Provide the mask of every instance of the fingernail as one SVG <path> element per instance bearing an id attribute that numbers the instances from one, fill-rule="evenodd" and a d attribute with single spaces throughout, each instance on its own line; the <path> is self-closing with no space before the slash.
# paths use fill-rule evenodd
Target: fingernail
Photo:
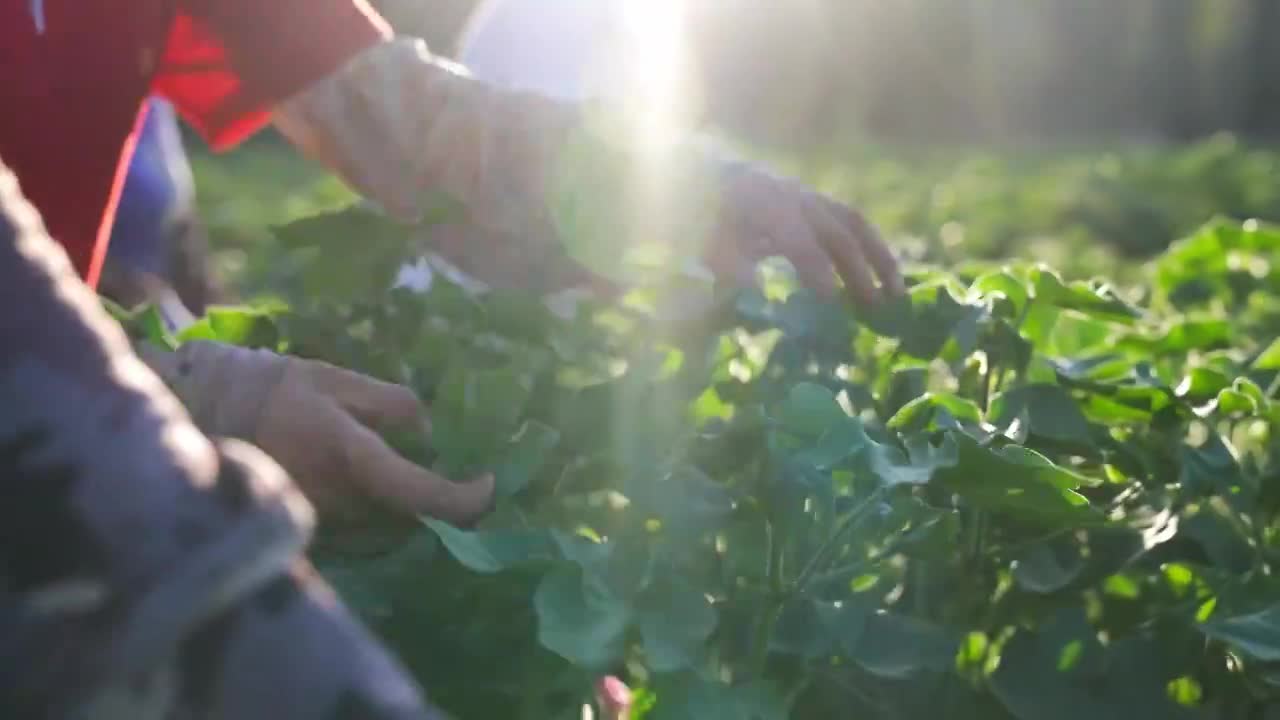
<path id="1" fill-rule="evenodd" d="M 461 529 L 474 529 L 480 520 L 492 513 L 496 506 L 496 486 L 495 479 L 492 473 L 484 473 L 467 482 L 457 483 L 472 503 L 457 512 L 452 524 Z M 477 491 L 477 486 L 484 491 L 484 497 L 479 497 Z"/>

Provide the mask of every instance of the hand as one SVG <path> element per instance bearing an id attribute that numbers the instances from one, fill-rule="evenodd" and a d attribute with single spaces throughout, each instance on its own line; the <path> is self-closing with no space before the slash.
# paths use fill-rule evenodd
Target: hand
<path id="1" fill-rule="evenodd" d="M 394 511 L 432 516 L 460 526 L 469 526 L 490 510 L 494 495 L 494 478 L 487 474 L 468 483 L 454 483 L 399 456 L 374 430 L 426 423 L 425 411 L 411 390 L 318 361 L 295 358 L 208 341 L 190 341 L 172 353 L 148 350 L 143 356 L 185 404 L 199 426 L 210 434 L 235 437 L 253 442 L 285 468 L 321 515 L 333 514 L 364 498 Z"/>
<path id="2" fill-rule="evenodd" d="M 724 162 L 721 191 L 721 218 L 705 259 L 713 273 L 745 285 L 753 284 L 755 263 L 770 256 L 783 256 L 791 262 L 801 283 L 830 300 L 838 295 L 837 273 L 854 301 L 868 304 L 906 291 L 897 260 L 874 228 L 858 212 L 795 181 L 772 174 L 744 162 Z"/>

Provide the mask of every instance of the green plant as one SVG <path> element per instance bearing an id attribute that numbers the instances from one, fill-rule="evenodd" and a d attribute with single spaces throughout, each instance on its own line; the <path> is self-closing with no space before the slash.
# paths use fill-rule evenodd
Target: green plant
<path id="1" fill-rule="evenodd" d="M 461 718 L 569 718 L 601 673 L 617 673 L 640 691 L 636 716 L 659 720 L 818 718 L 1247 718 L 1280 709 L 1280 523 L 1280 404 L 1280 232 L 1253 224 L 1213 223 L 1174 245 L 1152 265 L 1148 283 L 1124 290 L 1100 281 L 1071 283 L 1041 264 L 1017 263 L 912 271 L 909 298 L 866 312 L 823 304 L 775 272 L 761 290 L 729 294 L 695 327 L 672 328 L 654 307 L 666 289 L 648 288 L 561 320 L 533 299 L 504 291 L 476 297 L 439 278 L 424 295 L 389 287 L 409 232 L 362 210 L 347 209 L 280 231 L 299 268 L 291 306 L 220 310 L 185 335 L 254 343 L 328 360 L 413 386 L 432 404 L 434 436 L 392 438 L 412 458 L 458 477 L 478 468 L 494 469 L 501 497 L 496 512 L 472 532 L 429 521 L 413 526 L 378 523 L 363 537 L 322 537 L 314 557 L 341 594 L 405 661 L 437 701 Z"/>

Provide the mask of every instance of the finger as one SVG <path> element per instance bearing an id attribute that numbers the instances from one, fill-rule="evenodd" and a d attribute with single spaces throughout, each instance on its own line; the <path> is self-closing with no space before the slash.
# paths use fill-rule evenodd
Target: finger
<path id="1" fill-rule="evenodd" d="M 878 300 L 880 292 L 873 277 L 861 243 L 849 227 L 827 208 L 824 202 L 812 202 L 809 206 L 811 220 L 819 230 L 818 234 L 830 260 L 835 266 L 847 289 L 856 301 L 869 304 Z"/>
<path id="2" fill-rule="evenodd" d="M 906 289 L 899 262 L 875 226 L 867 220 L 861 213 L 833 200 L 827 200 L 835 211 L 853 231 L 856 237 L 860 239 L 865 256 L 870 263 L 880 281 L 884 293 L 889 296 L 897 296 L 905 293 Z"/>
<path id="3" fill-rule="evenodd" d="M 748 252 L 743 252 L 740 247 L 757 247 L 771 241 L 766 240 L 762 241 L 753 236 L 756 230 L 745 225 L 745 218 L 735 214 L 726 214 L 718 223 L 711 242 L 706 244 L 702 260 L 707 269 L 721 282 L 725 282 L 740 288 L 754 287 L 756 283 L 755 269 L 757 260 Z"/>
<path id="4" fill-rule="evenodd" d="M 331 430 L 341 452 L 341 469 L 350 476 L 347 480 L 356 484 L 371 497 L 393 509 L 438 518 L 459 527 L 471 526 L 492 509 L 495 495 L 494 477 L 486 474 L 470 482 L 457 483 L 408 461 L 396 453 L 376 433 L 335 407 Z"/>
<path id="5" fill-rule="evenodd" d="M 312 387 L 335 400 L 338 405 L 367 425 L 375 427 L 402 426 L 420 419 L 425 413 L 424 407 L 413 391 L 402 385 L 387 382 L 350 370 L 317 360 L 303 360 L 301 365 L 309 383 Z"/>
<path id="6" fill-rule="evenodd" d="M 758 219 L 752 224 L 763 237 L 765 249 L 756 253 L 757 258 L 775 254 L 785 257 L 795 269 L 800 283 L 827 298 L 835 297 L 839 290 L 829 259 L 819 243 L 817 231 L 804 209 L 802 198 L 789 186 L 779 183 L 771 183 L 762 187 L 756 197 L 747 196 L 745 210 Z"/>
<path id="7" fill-rule="evenodd" d="M 841 289 L 832 266 L 832 259 L 823 248 L 812 231 L 808 231 L 805 236 L 787 242 L 785 255 L 795 268 L 798 279 L 802 285 L 812 290 L 826 300 L 837 298 Z"/>

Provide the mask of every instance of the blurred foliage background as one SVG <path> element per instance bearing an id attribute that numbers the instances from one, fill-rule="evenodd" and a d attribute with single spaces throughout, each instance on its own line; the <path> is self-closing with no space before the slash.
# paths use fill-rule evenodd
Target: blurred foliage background
<path id="1" fill-rule="evenodd" d="M 793 0 L 686 0 L 686 25 L 703 95 L 718 121 L 757 138 L 796 143 L 826 142 L 858 128 L 881 137 L 1004 141 L 1012 137 L 1094 137 L 1102 135 L 1181 140 L 1225 130 L 1256 137 L 1275 137 L 1280 130 L 1280 48 L 1273 39 L 1280 26 L 1280 4 L 1270 0 Z M 439 52 L 448 55 L 476 0 L 380 0 L 374 3 L 405 33 L 425 38 Z"/>

